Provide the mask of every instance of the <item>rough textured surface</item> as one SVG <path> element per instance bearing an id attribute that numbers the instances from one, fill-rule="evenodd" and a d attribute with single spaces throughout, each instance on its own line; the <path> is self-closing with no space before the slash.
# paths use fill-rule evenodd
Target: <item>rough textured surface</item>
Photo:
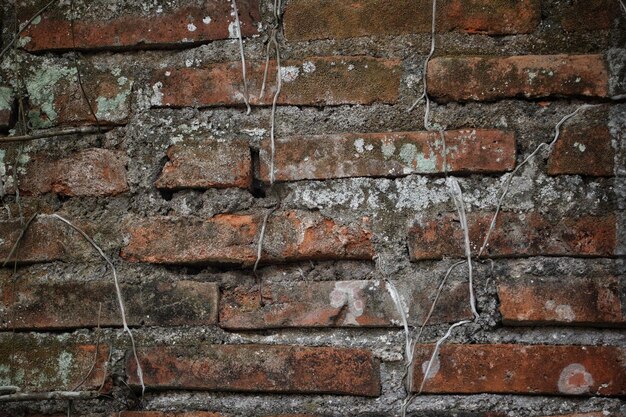
<path id="1" fill-rule="evenodd" d="M 396 177 L 410 174 L 455 173 L 479 173 L 500 172 L 512 170 L 515 164 L 515 139 L 511 133 L 492 130 L 461 130 L 445 132 L 443 138 L 437 132 L 420 132 L 365 134 L 343 134 L 320 136 L 280 138 L 276 143 L 274 172 L 276 181 L 290 181 L 308 179 L 322 179 L 367 176 Z M 265 181 L 269 181 L 271 154 L 270 146 L 265 145 L 261 152 L 260 178 Z"/>
<path id="2" fill-rule="evenodd" d="M 500 301 L 500 310 L 504 323 L 516 325 L 541 324 L 561 324 L 568 323 L 576 325 L 604 326 L 609 325 L 626 325 L 626 318 L 621 300 L 625 295 L 624 283 L 617 277 L 581 278 L 562 277 L 558 279 L 546 280 L 533 279 L 528 276 L 512 282 L 503 282 L 498 285 L 498 297 Z"/>
<path id="3" fill-rule="evenodd" d="M 319 2 L 312 0 L 298 0 L 289 2 L 285 12 L 285 35 L 288 40 L 297 41 L 316 39 L 336 39 L 369 36 L 394 35 L 431 32 L 430 2 L 426 0 L 413 1 L 405 0 L 390 2 L 375 0 L 361 0 L 348 3 L 338 0 Z M 540 13 L 540 2 L 536 0 L 518 2 L 474 0 L 454 0 L 446 4 L 437 20 L 437 32 L 443 32 L 456 30 L 474 33 L 484 33 L 498 35 L 524 33 L 532 32 L 539 23 Z"/>
<path id="4" fill-rule="evenodd" d="M 165 47 L 177 44 L 190 45 L 202 42 L 233 37 L 233 31 L 237 30 L 232 7 L 229 2 L 208 0 L 196 1 L 177 0 L 166 5 L 166 9 L 162 6 L 147 13 L 130 12 L 103 21 L 94 16 L 76 16 L 71 8 L 58 8 L 52 13 L 46 15 L 22 33 L 26 49 L 35 52 L 49 50 Z M 259 5 L 257 0 L 238 0 L 238 9 L 242 36 L 249 36 L 257 33 L 256 24 L 259 19 Z M 20 21 L 25 22 L 31 17 L 36 9 L 34 5 L 41 7 L 46 3 L 40 1 L 31 1 L 33 6 L 22 9 Z"/>
<path id="5" fill-rule="evenodd" d="M 606 97 L 608 93 L 608 74 L 606 64 L 601 55 L 555 55 L 551 56 L 482 57 L 437 57 L 430 61 L 428 68 L 428 81 L 430 94 L 443 101 L 491 100 L 521 96 L 529 98 L 537 98 L 553 96 L 575 96 Z"/>
<path id="6" fill-rule="evenodd" d="M 479 392 L 535 394 L 582 395 L 624 395 L 626 384 L 626 373 L 624 365 L 624 349 L 612 347 L 578 346 L 555 346 L 537 345 L 533 346 L 511 345 L 446 345 L 441 348 L 436 361 L 429 371 L 424 388 L 424 392 L 433 393 L 475 393 Z M 416 364 L 414 368 L 414 377 L 421 382 L 434 346 L 418 346 L 416 352 Z M 538 369 L 537 373 L 528 373 L 527 369 Z"/>
<path id="7" fill-rule="evenodd" d="M 176 388 L 235 391 L 290 392 L 348 394 L 364 396 L 375 396 L 380 395 L 379 365 L 369 352 L 364 350 L 287 346 L 265 346 L 255 345 L 239 346 L 214 345 L 195 347 L 196 353 L 189 349 L 171 348 L 148 348 L 141 354 L 140 362 L 145 370 L 145 383 L 150 388 Z M 131 385 L 138 383 L 135 372 L 134 358 L 128 355 L 127 365 Z"/>
<path id="8" fill-rule="evenodd" d="M 231 417 L 398 417 L 405 397 L 406 339 L 401 311 L 405 312 L 409 334 L 432 347 L 458 319 L 473 321 L 453 329 L 442 346 L 478 347 L 567 348 L 567 355 L 550 353 L 526 367 L 522 350 L 510 349 L 505 362 L 483 367 L 466 385 L 476 388 L 471 394 L 439 393 L 416 396 L 407 409 L 409 417 L 486 417 L 625 416 L 624 396 L 606 396 L 598 370 L 626 341 L 623 330 L 626 239 L 626 103 L 626 20 L 616 0 L 443 0 L 437 1 L 435 51 L 428 68 L 429 111 L 422 100 L 407 112 L 423 91 L 424 62 L 431 47 L 431 0 L 281 1 L 282 24 L 275 25 L 273 0 L 238 1 L 251 110 L 245 108 L 240 46 L 230 0 L 77 0 L 53 2 L 0 58 L 0 135 L 50 135 L 16 144 L 0 140 L 0 259 L 8 256 L 27 220 L 37 214 L 0 277 L 11 285 L 0 296 L 0 340 L 18 348 L 24 339 L 45 353 L 54 379 L 58 365 L 57 346 L 107 346 L 105 395 L 71 402 L 71 416 L 116 417 L 125 412 L 152 417 L 194 416 L 196 412 Z M 115 267 L 138 355 L 170 350 L 177 355 L 152 355 L 150 373 L 169 360 L 172 381 L 194 375 L 183 364 L 202 363 L 219 349 L 265 352 L 218 373 L 201 373 L 194 383 L 210 380 L 223 385 L 205 388 L 150 386 L 142 397 L 133 365 L 129 335 L 120 327 L 111 263 Z M 479 317 L 474 321 L 469 304 L 469 267 L 463 261 L 463 233 L 446 176 L 456 178 L 470 223 L 471 252 L 475 256 L 505 186 L 508 190 L 486 254 L 472 263 L 473 290 Z M 328 350 L 342 351 L 341 372 L 374 363 L 366 395 L 320 390 L 337 383 Z M 16 21 L 28 20 L 48 0 L 0 1 L 0 50 L 11 44 Z M 0 402 L 1 417 L 68 416 L 68 401 Z M 571 364 L 582 364 L 595 381 L 588 392 L 562 394 L 557 387 L 561 371 Z M 233 367 L 243 376 L 258 368 L 275 386 L 248 385 L 245 392 L 225 387 Z M 259 98 L 269 41 L 275 28 L 280 52 L 282 86 L 274 112 L 271 105 L 277 89 L 275 43 L 269 42 L 269 64 L 264 96 Z M 35 385 L 49 380 L 8 356 L 8 383 L 23 383 L 21 372 Z M 315 391 L 296 391 L 294 371 L 313 379 L 320 368 L 326 370 Z M 111 261 L 110 265 L 80 235 L 50 215 L 57 213 L 81 227 Z M 520 167 L 539 145 L 554 140 L 556 124 L 585 104 L 591 104 L 566 121 L 551 153 L 545 147 Z M 299 367 L 288 354 L 276 363 L 268 353 L 286 350 L 313 352 Z M 572 366 L 564 376 L 565 387 L 584 387 L 587 374 Z M 267 182 L 271 135 L 275 138 L 278 182 Z M 462 366 L 478 354 L 464 354 L 441 384 L 452 387 Z M 384 147 L 374 138 L 397 138 L 410 134 L 410 143 Z M 502 392 L 514 381 L 499 371 L 515 364 L 517 393 Z M 72 388 L 72 375 L 63 374 L 45 389 Z M 76 364 L 82 379 L 93 363 L 94 351 Z M 30 193 L 29 177 L 42 157 L 45 162 Z M 92 132 L 55 135 L 56 130 L 76 127 Z M 341 382 L 341 390 L 357 392 L 351 376 Z M 456 144 L 458 132 L 475 132 L 477 137 Z M 555 373 L 547 368 L 561 357 L 569 360 Z M 444 167 L 440 130 L 444 132 L 448 173 Z M 67 187 L 54 192 L 52 183 L 62 176 Z M 75 40 L 66 35 L 73 20 Z M 263 240 L 262 220 L 270 212 Z M 99 381 L 84 388 L 98 390 Z"/>

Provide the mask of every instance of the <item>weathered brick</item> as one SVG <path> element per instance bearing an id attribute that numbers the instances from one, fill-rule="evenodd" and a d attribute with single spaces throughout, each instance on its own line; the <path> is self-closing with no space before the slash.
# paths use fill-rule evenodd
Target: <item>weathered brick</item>
<path id="1" fill-rule="evenodd" d="M 77 232 L 67 225 L 47 214 L 38 214 L 29 226 L 20 242 L 18 249 L 13 254 L 10 259 L 10 265 L 16 260 L 20 264 L 74 260 L 84 260 L 97 255 L 92 246 Z M 105 251 L 118 244 L 111 236 L 117 234 L 115 225 L 106 222 L 95 227 L 92 223 L 79 219 L 69 218 L 72 223 L 83 230 L 90 236 L 99 235 L 96 240 Z M 19 220 L 0 221 L 0 265 L 5 261 L 23 229 Z"/>
<path id="2" fill-rule="evenodd" d="M 297 61 L 293 60 L 282 62 L 281 72 L 282 86 L 277 104 L 310 105 L 370 104 L 375 102 L 394 103 L 398 100 L 401 71 L 400 61 L 362 57 L 335 56 L 337 57 L 314 57 Z M 162 70 L 155 74 L 151 83 L 156 95 L 153 99 L 153 105 L 169 107 L 204 107 L 243 104 L 243 84 L 241 74 L 241 63 L 237 62 L 217 63 L 201 68 L 171 68 Z M 250 103 L 254 105 L 271 105 L 275 90 L 275 63 L 271 60 L 266 93 L 263 98 L 259 98 L 265 64 L 263 61 L 248 62 L 248 86 L 250 94 Z"/>
<path id="3" fill-rule="evenodd" d="M 97 345 L 74 344 L 64 343 L 52 337 L 39 342 L 31 338 L 8 334 L 0 339 L 0 385 L 18 385 L 23 392 L 34 392 L 64 390 L 73 390 L 84 378 L 84 382 L 77 390 L 97 390 L 103 382 L 105 375 L 105 364 L 108 357 L 109 347 L 104 344 Z M 95 359 L 95 367 L 90 371 Z"/>
<path id="4" fill-rule="evenodd" d="M 11 121 L 12 113 L 14 102 L 14 97 L 13 88 L 6 86 L 0 86 L 0 129 L 5 129 L 9 127 Z"/>
<path id="5" fill-rule="evenodd" d="M 626 394 L 626 349 L 612 346 L 568 346 L 532 345 L 453 345 L 442 345 L 424 386 L 424 393 L 458 393 L 462 394 L 485 393 L 618 396 Z M 418 389 L 435 345 L 418 345 L 415 352 L 414 381 L 418 381 L 416 385 Z"/>
<path id="6" fill-rule="evenodd" d="M 218 391 L 265 392 L 272 393 L 321 393 L 369 396 L 378 396 L 381 390 L 379 364 L 369 351 L 361 349 L 267 345 L 207 345 L 191 347 L 166 347 L 144 348 L 138 353 L 142 365 L 146 387 L 150 389 L 196 389 Z M 132 354 L 128 354 L 126 362 L 127 375 L 131 385 L 137 385 L 136 366 Z"/>
<path id="7" fill-rule="evenodd" d="M 81 16 L 74 20 L 74 41 L 71 32 L 71 22 L 68 16 L 70 12 L 59 7 L 44 14 L 22 34 L 26 50 L 34 51 L 80 49 L 138 49 L 179 46 L 184 47 L 197 43 L 234 37 L 237 29 L 230 2 L 209 0 L 199 1 L 184 1 L 165 3 L 160 9 L 154 9 L 148 13 L 124 8 L 124 13 L 109 19 L 104 19 L 98 15 Z M 260 18 L 258 0 L 241 0 L 236 3 L 238 7 L 242 36 L 250 36 L 257 33 L 256 25 Z M 21 7 L 21 21 L 28 20 L 33 14 L 33 8 Z M 39 1 L 40 7 L 46 3 Z"/>
<path id="8" fill-rule="evenodd" d="M 0 322 L 0 329 L 22 330 L 33 329 L 64 329 L 88 327 L 121 327 L 122 324 L 114 284 L 109 275 L 98 281 L 52 281 L 45 273 L 40 276 L 0 277 L 0 311 L 4 311 L 6 319 Z M 122 284 L 121 289 L 125 302 L 126 318 L 130 326 L 146 325 L 151 326 L 209 325 L 217 323 L 217 314 L 219 291 L 217 284 L 184 280 L 174 282 L 148 281 L 138 285 Z"/>
<path id="9" fill-rule="evenodd" d="M 252 182 L 252 166 L 250 149 L 247 142 L 242 140 L 233 140 L 223 141 L 212 140 L 199 142 L 185 141 L 171 146 L 167 152 L 168 160 L 155 184 L 157 188 L 173 190 L 188 188 L 226 188 L 230 187 L 249 188 Z"/>
<path id="10" fill-rule="evenodd" d="M 548 160 L 548 171 L 549 175 L 570 174 L 597 176 L 614 176 L 614 150 L 611 143 L 611 136 L 607 125 L 602 125 L 595 123 L 590 124 L 573 126 L 564 129 L 558 139 Z"/>
<path id="11" fill-rule="evenodd" d="M 97 124 L 84 96 L 79 83 L 77 69 L 73 62 L 41 60 L 33 57 L 29 65 L 29 72 L 26 78 L 26 86 L 29 96 L 28 120 L 33 128 L 46 128 L 58 125 L 70 125 Z M 83 87 L 93 110 L 100 124 L 105 125 L 124 124 L 128 119 L 130 112 L 133 81 L 113 70 L 99 69 L 85 60 L 80 60 L 80 74 Z"/>
<path id="12" fill-rule="evenodd" d="M 25 168 L 25 173 L 21 175 L 19 182 L 20 191 L 26 195 L 38 195 L 51 192 L 66 196 L 112 196 L 128 191 L 126 164 L 126 156 L 125 152 L 96 148 L 92 148 L 79 151 L 61 159 L 57 159 L 46 155 L 38 155 L 32 158 Z"/>
<path id="13" fill-rule="evenodd" d="M 507 280 L 499 283 L 497 289 L 500 302 L 500 311 L 505 324 L 519 325 L 538 324 L 569 324 L 599 326 L 614 325 L 626 325 L 626 317 L 623 313 L 620 295 L 620 280 L 616 277 L 586 278 L 560 277 L 556 279 L 544 279 L 524 276 L 513 281 Z"/>
<path id="14" fill-rule="evenodd" d="M 616 221 L 614 215 L 598 216 L 587 216 L 551 220 L 537 212 L 518 214 L 510 212 L 500 212 L 494 229 L 491 234 L 485 254 L 492 257 L 509 257 L 545 255 L 550 256 L 614 256 L 616 249 Z M 456 215 L 448 214 L 436 219 L 419 222 L 409 230 L 409 242 L 411 260 L 436 259 L 446 256 L 460 257 L 464 255 L 464 236 Z M 493 217 L 493 213 L 469 213 L 467 217 L 471 247 L 474 254 L 480 249 Z"/>
<path id="15" fill-rule="evenodd" d="M 263 219 L 263 213 L 253 214 L 221 214 L 205 220 L 189 218 L 155 217 L 134 222 L 128 227 L 129 243 L 122 249 L 121 256 L 130 261 L 169 264 L 197 264 L 216 263 L 250 265 L 255 262 L 257 255 L 257 244 Z M 305 260 L 353 259 L 370 259 L 374 256 L 368 219 L 364 218 L 362 222 L 345 226 L 314 212 L 287 211 L 275 213 L 269 217 L 263 242 L 263 253 L 262 257 L 264 262 L 279 262 Z"/>
<path id="16" fill-rule="evenodd" d="M 359 326 L 368 327 L 401 326 L 401 320 L 385 283 L 380 281 L 355 280 L 351 281 L 296 282 L 286 283 L 268 283 L 263 285 L 263 306 L 259 301 L 259 292 L 257 286 L 241 286 L 224 292 L 220 300 L 220 326 L 229 329 L 250 329 L 304 327 L 342 327 Z M 471 317 L 467 307 L 467 299 L 468 289 L 466 283 L 457 283 L 441 295 L 439 307 L 435 309 L 429 323 L 433 324 L 458 320 Z M 434 289 L 415 285 L 408 299 L 415 308 L 411 308 L 408 318 L 411 324 L 421 325 L 426 316 L 430 304 L 427 295 L 435 293 Z"/>
<path id="17" fill-rule="evenodd" d="M 438 57 L 431 60 L 427 70 L 429 92 L 436 100 L 445 102 L 454 101 L 494 100 L 503 98 L 516 97 L 534 98 L 560 96 L 608 97 L 608 69 L 601 55 L 530 55 L 528 56 L 494 57 Z"/>
<path id="18" fill-rule="evenodd" d="M 226 417 L 227 415 L 220 413 L 201 411 L 175 412 L 147 411 L 123 411 L 110 417 Z"/>
<path id="19" fill-rule="evenodd" d="M 620 12 L 618 2 L 609 0 L 596 0 L 592 1 L 580 0 L 573 0 L 564 4 L 560 4 L 557 10 L 557 13 L 560 19 L 562 27 L 567 31 L 578 31 L 601 30 L 610 29 L 615 18 L 619 16 Z"/>
<path id="20" fill-rule="evenodd" d="M 378 0 L 360 0 L 349 2 L 334 0 L 321 2 L 313 0 L 298 0 L 287 3 L 284 18 L 285 35 L 288 40 L 339 39 L 366 36 L 398 35 L 416 33 L 429 33 L 431 29 L 431 0 L 396 0 L 390 3 Z M 438 10 L 436 28 L 438 32 L 463 31 L 472 33 L 505 34 L 530 33 L 536 28 L 540 20 L 540 0 L 513 2 L 497 2 L 486 0 L 452 0 Z"/>
<path id="21" fill-rule="evenodd" d="M 389 133 L 343 134 L 311 136 L 278 137 L 275 148 L 275 180 L 281 181 L 369 176 L 380 177 L 394 177 L 411 174 L 445 173 L 444 162 L 444 149 L 448 150 L 446 164 L 449 173 L 503 172 L 514 169 L 516 152 L 514 133 L 495 130 L 476 129 L 444 132 L 445 144 L 438 132 L 409 132 Z M 260 176 L 262 180 L 269 181 L 271 151 L 267 142 L 260 152 Z"/>

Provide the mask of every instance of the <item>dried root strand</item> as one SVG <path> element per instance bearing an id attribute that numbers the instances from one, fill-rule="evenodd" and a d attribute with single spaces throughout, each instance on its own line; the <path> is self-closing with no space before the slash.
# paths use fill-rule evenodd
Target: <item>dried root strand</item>
<path id="1" fill-rule="evenodd" d="M 246 60 L 245 59 L 244 48 L 242 36 L 241 27 L 236 0 L 231 0 L 232 7 L 234 11 L 234 15 L 237 29 L 237 35 L 240 52 L 241 63 L 242 65 L 243 93 L 243 97 L 246 108 L 246 115 L 249 115 L 251 112 L 251 108 L 249 102 L 249 94 L 247 80 Z"/>

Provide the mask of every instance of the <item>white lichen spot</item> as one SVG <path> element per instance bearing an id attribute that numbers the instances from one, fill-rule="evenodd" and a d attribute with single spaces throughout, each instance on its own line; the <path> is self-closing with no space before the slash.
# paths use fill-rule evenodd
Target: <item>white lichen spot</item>
<path id="1" fill-rule="evenodd" d="M 157 82 L 152 86 L 153 94 L 150 100 L 151 105 L 155 106 L 159 106 L 163 104 L 162 102 L 164 94 L 160 91 L 163 86 L 162 82 Z"/>
<path id="2" fill-rule="evenodd" d="M 392 157 L 396 149 L 394 143 L 390 141 L 383 141 L 381 146 L 381 150 L 385 159 L 388 159 Z"/>
<path id="3" fill-rule="evenodd" d="M 364 139 L 360 138 L 359 138 L 355 140 L 354 144 L 355 148 L 358 153 L 363 153 L 365 149 L 364 148 Z"/>
<path id="4" fill-rule="evenodd" d="M 238 38 L 239 36 L 239 27 L 236 22 L 237 21 L 230 22 L 228 26 L 229 38 L 234 39 Z"/>
<path id="5" fill-rule="evenodd" d="M 347 71 L 351 71 L 354 70 L 355 66 L 353 64 L 349 64 L 347 68 L 349 70 Z"/>
<path id="6" fill-rule="evenodd" d="M 538 75 L 537 72 L 531 71 L 529 71 L 528 74 L 528 78 L 530 83 L 532 83 L 537 76 Z"/>
<path id="7" fill-rule="evenodd" d="M 581 152 L 584 152 L 586 150 L 586 146 L 583 144 L 576 142 L 573 145 L 573 147 L 577 149 Z"/>
<path id="8" fill-rule="evenodd" d="M 188 68 L 192 66 L 193 66 L 193 59 L 186 59 L 185 62 L 185 66 Z"/>
<path id="9" fill-rule="evenodd" d="M 564 394 L 577 395 L 588 393 L 593 385 L 594 381 L 591 375 L 582 364 L 576 363 L 566 366 L 561 373 L 558 382 L 558 388 L 560 392 Z"/>
<path id="10" fill-rule="evenodd" d="M 37 25 L 42 22 L 40 21 L 42 20 L 40 15 L 36 17 L 32 20 L 31 25 Z"/>
<path id="11" fill-rule="evenodd" d="M 165 74 L 166 77 L 169 77 L 171 75 L 171 71 L 166 71 Z"/>
<path id="12" fill-rule="evenodd" d="M 365 147 L 366 150 L 371 151 L 375 148 L 374 147 L 372 144 L 367 144 Z"/>
<path id="13" fill-rule="evenodd" d="M 425 361 L 421 364 L 422 372 L 424 375 L 424 380 L 426 380 L 434 378 L 439 371 L 440 369 L 440 362 L 439 355 L 435 356 L 435 357 L 430 365 L 430 369 L 428 369 L 429 364 L 431 360 Z"/>
<path id="14" fill-rule="evenodd" d="M 58 358 L 58 375 L 65 386 L 69 383 L 69 375 L 71 370 L 72 360 L 73 359 L 71 354 L 67 352 L 62 352 Z"/>
<path id="15" fill-rule="evenodd" d="M 344 281 L 342 282 L 336 282 L 333 291 L 329 294 L 330 303 L 333 308 L 347 308 L 346 312 L 345 319 L 343 324 L 359 325 L 357 318 L 363 314 L 365 307 L 365 301 L 363 297 L 362 290 L 371 284 L 369 281 Z"/>
<path id="16" fill-rule="evenodd" d="M 295 66 L 285 66 L 280 68 L 281 81 L 285 82 L 293 82 L 299 75 L 299 68 Z"/>
<path id="17" fill-rule="evenodd" d="M 304 73 L 311 73 L 315 71 L 316 69 L 316 67 L 314 63 L 310 61 L 305 61 L 302 66 Z"/>
<path id="18" fill-rule="evenodd" d="M 124 85 L 128 82 L 128 78 L 121 76 L 122 77 L 118 77 L 117 82 L 119 86 L 123 86 Z"/>
<path id="19" fill-rule="evenodd" d="M 202 22 L 207 25 L 211 23 L 212 20 L 210 16 L 207 16 L 202 19 Z"/>
<path id="20" fill-rule="evenodd" d="M 576 316 L 573 310 L 570 305 L 561 304 L 557 305 L 553 300 L 548 300 L 544 305 L 545 309 L 549 311 L 554 312 L 557 318 L 562 321 L 571 322 L 575 321 Z"/>
<path id="21" fill-rule="evenodd" d="M 192 23 L 189 23 L 187 26 L 188 31 L 192 32 L 196 31 L 197 27 Z"/>

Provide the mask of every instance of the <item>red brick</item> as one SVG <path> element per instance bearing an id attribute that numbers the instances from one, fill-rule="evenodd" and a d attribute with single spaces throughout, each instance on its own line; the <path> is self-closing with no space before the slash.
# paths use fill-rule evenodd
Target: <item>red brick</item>
<path id="1" fill-rule="evenodd" d="M 372 327 L 396 327 L 401 325 L 401 319 L 384 282 L 378 281 L 355 280 L 349 281 L 298 282 L 284 283 L 267 283 L 263 285 L 263 297 L 264 305 L 260 306 L 258 286 L 241 286 L 224 292 L 220 300 L 220 326 L 229 329 L 251 329 L 305 327 L 349 327 L 353 326 Z M 435 309 L 429 323 L 433 324 L 471 318 L 471 314 L 467 308 L 467 299 L 468 289 L 466 283 L 457 283 L 441 295 L 439 307 Z M 414 285 L 406 301 L 417 307 L 410 309 L 409 322 L 420 326 L 426 316 L 430 303 L 427 295 L 435 293 L 435 288 L 426 288 L 421 285 Z"/>
<path id="2" fill-rule="evenodd" d="M 371 104 L 375 102 L 394 103 L 398 100 L 401 71 L 400 61 L 360 57 L 337 56 L 335 57 L 313 57 L 302 60 L 282 62 L 282 87 L 277 104 L 301 105 Z M 243 86 L 241 74 L 241 62 L 233 62 L 213 64 L 203 68 L 172 68 L 159 71 L 152 80 L 153 89 L 158 93 L 153 104 L 157 106 L 174 107 L 203 107 L 243 104 Z M 265 62 L 248 62 L 248 84 L 251 105 L 271 105 L 275 88 L 275 63 L 271 60 L 267 88 L 263 98 L 259 98 Z"/>
<path id="3" fill-rule="evenodd" d="M 122 324 L 114 284 L 109 274 L 98 281 L 70 281 L 56 282 L 44 273 L 39 276 L 0 277 L 0 310 L 4 311 L 7 319 L 0 322 L 0 329 L 23 330 L 35 329 L 40 330 L 105 327 L 121 327 Z M 219 292 L 217 284 L 182 280 L 174 282 L 147 281 L 139 285 L 122 284 L 121 289 L 125 302 L 126 316 L 129 326 L 147 325 L 152 326 L 201 325 L 211 325 L 216 323 Z"/>
<path id="4" fill-rule="evenodd" d="M 38 342 L 33 338 L 18 336 L 14 334 L 9 337 L 3 337 L 0 341 L 0 381 L 10 381 L 14 385 L 18 385 L 23 392 L 36 392 L 47 391 L 72 390 L 85 379 L 79 390 L 97 390 L 103 382 L 105 375 L 105 364 L 109 355 L 108 345 L 100 344 L 97 349 L 98 353 L 96 357 L 96 345 L 63 343 L 53 338 L 48 338 Z M 96 358 L 94 369 L 89 372 L 94 362 Z"/>
<path id="5" fill-rule="evenodd" d="M 9 127 L 11 121 L 13 105 L 14 105 L 14 94 L 12 88 L 7 86 L 0 86 L 0 129 L 5 129 Z"/>
<path id="6" fill-rule="evenodd" d="M 619 5 L 617 1 L 607 0 L 596 0 L 592 1 L 584 0 L 574 0 L 559 5 L 557 12 L 560 18 L 561 24 L 566 31 L 579 31 L 602 30 L 611 29 L 614 20 L 620 15 Z"/>
<path id="7" fill-rule="evenodd" d="M 556 219 L 552 221 L 537 212 L 518 214 L 510 212 L 500 212 L 495 227 L 491 234 L 488 247 L 484 254 L 493 257 L 545 256 L 614 256 L 616 249 L 616 221 L 614 215 L 600 216 L 583 216 L 575 218 Z M 409 232 L 409 247 L 412 260 L 437 259 L 445 256 L 464 257 L 464 243 L 463 232 L 456 215 L 448 214 L 439 218 L 418 223 Z M 475 255 L 482 245 L 494 213 L 469 213 L 467 217 L 472 251 Z"/>
<path id="8" fill-rule="evenodd" d="M 253 214 L 221 214 L 205 220 L 190 218 L 154 217 L 135 222 L 128 227 L 129 241 L 128 245 L 122 249 L 121 256 L 129 261 L 168 264 L 200 264 L 213 263 L 236 264 L 249 266 L 255 262 L 257 255 L 257 244 L 263 219 L 263 213 Z M 365 217 L 362 222 L 348 226 L 340 225 L 330 218 L 326 218 L 315 212 L 286 211 L 274 213 L 268 220 L 263 243 L 263 262 L 279 262 L 309 260 L 354 259 L 370 259 L 374 255 L 368 221 Z"/>
<path id="9" fill-rule="evenodd" d="M 199 4 L 195 2 L 178 2 L 181 6 L 173 9 L 165 5 L 162 12 L 153 11 L 146 13 L 124 9 L 123 14 L 109 19 L 104 19 L 100 16 L 82 16 L 74 21 L 74 31 L 75 45 L 72 40 L 70 21 L 60 8 L 43 14 L 40 22 L 32 25 L 22 33 L 22 40 L 28 40 L 24 47 L 30 51 L 81 49 L 111 49 L 126 48 L 139 49 L 178 46 L 183 47 L 212 40 L 227 39 L 231 37 L 229 28 L 235 25 L 230 2 L 224 1 L 205 0 Z M 241 0 L 237 2 L 243 36 L 250 36 L 257 33 L 256 23 L 260 20 L 258 0 Z M 24 7 L 21 12 L 23 22 L 33 15 L 30 9 Z"/>
<path id="10" fill-rule="evenodd" d="M 381 390 L 379 365 L 370 352 L 362 349 L 268 345 L 207 345 L 190 347 L 166 347 L 144 348 L 138 353 L 142 365 L 146 387 L 150 389 L 195 389 L 216 391 L 266 392 L 271 393 L 318 393 L 378 396 Z M 126 363 L 127 374 L 130 385 L 138 385 L 133 355 L 128 353 Z"/>
<path id="11" fill-rule="evenodd" d="M 219 413 L 201 411 L 179 412 L 172 412 L 150 411 L 123 411 L 119 413 L 115 413 L 112 417 L 226 417 L 226 415 Z"/>
<path id="12" fill-rule="evenodd" d="M 276 141 L 275 154 L 275 180 L 280 181 L 372 176 L 377 177 L 395 177 L 410 174 L 444 173 L 444 145 L 439 132 L 401 132 L 395 133 L 337 134 L 333 135 L 281 137 Z M 445 144 L 447 151 L 447 168 L 449 173 L 481 173 L 502 172 L 514 169 L 516 152 L 515 139 L 512 132 L 479 129 L 477 130 L 461 130 L 445 132 Z M 269 142 L 261 150 L 260 178 L 269 182 L 270 154 Z"/>
<path id="13" fill-rule="evenodd" d="M 96 124 L 96 120 L 92 114 L 79 84 L 75 64 L 69 61 L 44 61 L 33 57 L 28 66 L 30 73 L 26 80 L 26 85 L 29 95 L 29 106 L 28 119 L 33 128 L 46 128 L 58 125 L 71 125 Z M 117 125 L 126 123 L 130 114 L 133 81 L 113 70 L 100 69 L 83 59 L 80 63 L 80 73 L 83 86 L 92 108 L 101 125 Z"/>
<path id="14" fill-rule="evenodd" d="M 378 0 L 358 0 L 349 2 L 334 0 L 321 2 L 313 0 L 298 0 L 287 3 L 284 18 L 285 35 L 288 40 L 295 41 L 318 39 L 341 39 L 365 36 L 401 35 L 415 33 L 431 33 L 431 0 L 396 0 L 392 2 L 385 2 Z M 535 30 L 540 20 L 540 0 L 535 0 L 520 2 L 497 2 L 486 0 L 451 0 L 437 10 L 437 32 L 459 31 L 500 35 L 506 34 L 529 33 Z"/>
<path id="15" fill-rule="evenodd" d="M 250 149 L 247 142 L 242 140 L 212 141 L 195 142 L 187 141 L 173 145 L 167 150 L 168 160 L 155 184 L 157 188 L 173 190 L 188 188 L 226 188 L 230 187 L 249 188 L 252 183 L 252 170 Z"/>
<path id="16" fill-rule="evenodd" d="M 500 302 L 500 310 L 505 324 L 519 325 L 552 324 L 569 324 L 599 326 L 614 325 L 626 325 L 626 317 L 622 312 L 622 303 L 620 299 L 620 283 L 618 278 L 614 277 L 588 278 L 579 278 L 565 277 L 547 280 L 534 277 L 523 277 L 517 280 L 498 283 L 498 295 Z"/>
<path id="17" fill-rule="evenodd" d="M 19 181 L 20 191 L 26 195 L 38 195 L 51 192 L 66 196 L 112 196 L 128 191 L 126 164 L 126 156 L 125 152 L 96 148 L 92 148 L 79 151 L 61 159 L 57 159 L 47 155 L 37 155 L 29 163 Z"/>
<path id="18" fill-rule="evenodd" d="M 583 126 L 579 125 L 565 128 L 558 139 L 548 160 L 548 171 L 549 175 L 570 174 L 597 176 L 614 176 L 614 150 L 611 143 L 611 137 L 608 126 L 592 123 Z"/>
<path id="19" fill-rule="evenodd" d="M 492 100 L 517 97 L 534 98 L 560 96 L 608 97 L 608 69 L 601 55 L 539 55 L 533 56 L 490 57 L 438 57 L 431 60 L 428 67 L 428 85 L 430 95 L 442 102 L 455 101 Z"/>
<path id="20" fill-rule="evenodd" d="M 626 394 L 626 349 L 610 346 L 559 346 L 537 345 L 442 345 L 424 387 L 424 393 L 448 393 L 471 394 L 477 393 L 518 394 L 581 395 L 617 396 Z M 415 351 L 414 380 L 418 389 L 433 351 L 434 345 L 419 345 Z"/>
<path id="21" fill-rule="evenodd" d="M 546 417 L 620 417 L 620 415 L 606 411 L 596 411 L 598 412 L 580 413 L 571 414 L 563 415 L 559 415 L 543 416 Z"/>

